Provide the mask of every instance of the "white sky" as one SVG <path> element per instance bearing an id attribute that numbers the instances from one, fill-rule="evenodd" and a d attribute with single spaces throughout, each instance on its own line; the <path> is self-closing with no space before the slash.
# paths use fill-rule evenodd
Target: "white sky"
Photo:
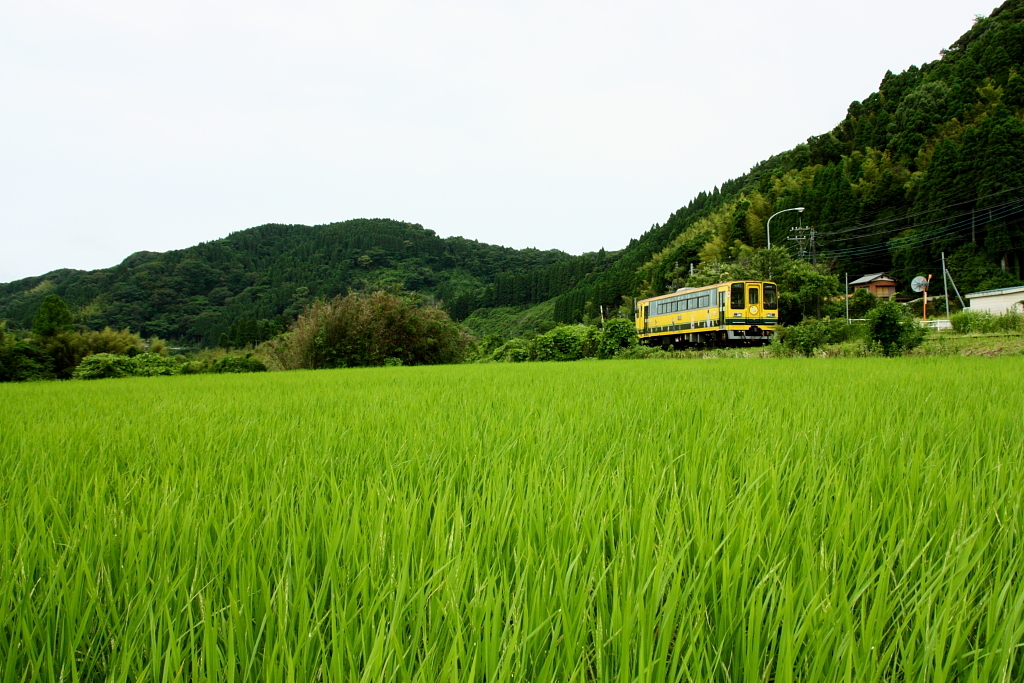
<path id="1" fill-rule="evenodd" d="M 896 72 L 933 59 L 970 27 L 975 14 L 988 14 L 999 0 L 702 0 L 607 0 L 371 2 L 182 0 L 178 2 L 7 0 L 0 5 L 0 283 L 65 267 L 88 269 L 113 266 L 134 251 L 177 249 L 269 222 L 316 224 L 367 216 L 414 221 L 439 233 L 516 247 L 558 248 L 572 253 L 620 247 L 697 195 L 841 121 L 849 103 L 875 91 L 887 68 Z"/>

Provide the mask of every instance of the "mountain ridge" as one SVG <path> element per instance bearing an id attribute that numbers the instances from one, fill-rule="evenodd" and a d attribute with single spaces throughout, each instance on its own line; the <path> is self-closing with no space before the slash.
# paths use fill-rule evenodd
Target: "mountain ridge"
<path id="1" fill-rule="evenodd" d="M 573 256 L 557 250 L 515 250 L 457 237 L 441 238 L 417 224 L 381 219 L 359 219 L 320 226 L 265 225 L 235 232 L 222 239 L 171 252 L 137 252 L 113 268 L 94 271 L 59 271 L 0 285 L 0 316 L 24 327 L 44 294 L 54 291 L 66 297 L 82 325 L 127 327 L 151 334 L 210 345 L 239 322 L 293 317 L 313 297 L 343 293 L 346 289 L 401 286 L 443 303 L 457 320 L 480 309 L 534 306 L 549 301 L 555 322 L 575 322 L 596 317 L 599 309 L 615 310 L 632 297 L 658 294 L 687 283 L 691 266 L 701 279 L 711 272 L 725 279 L 744 250 L 767 247 L 766 221 L 784 209 L 804 207 L 801 233 L 789 233 L 793 223 L 783 218 L 772 224 L 772 246 L 787 245 L 821 269 L 841 273 L 891 271 L 905 287 L 914 275 L 936 271 L 943 254 L 962 291 L 1022 284 L 1024 253 L 1024 0 L 1007 0 L 987 17 L 981 17 L 936 60 L 883 76 L 878 90 L 849 105 L 845 118 L 828 131 L 752 166 L 748 173 L 716 185 L 631 240 L 623 250 Z M 286 249 L 280 242 L 287 231 L 300 242 Z M 237 253 L 223 254 L 224 245 L 237 245 Z M 332 233 L 349 225 L 349 237 Z M 188 252 L 197 258 L 169 257 Z"/>

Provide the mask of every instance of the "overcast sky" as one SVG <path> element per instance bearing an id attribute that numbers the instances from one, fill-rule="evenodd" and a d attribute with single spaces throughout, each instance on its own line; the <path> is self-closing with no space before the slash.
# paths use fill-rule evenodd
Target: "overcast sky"
<path id="1" fill-rule="evenodd" d="M 113 266 L 135 251 L 177 249 L 269 222 L 317 224 L 362 217 L 385 217 L 423 224 L 439 233 L 516 247 L 558 248 L 572 253 L 621 247 L 697 195 L 841 121 L 849 104 L 875 91 L 885 72 L 927 62 L 969 29 L 976 14 L 989 14 L 997 0 L 765 0 L 499 1 L 193 1 L 163 2 L 7 0 L 0 5 L 0 283 L 65 267 L 87 269 Z"/>

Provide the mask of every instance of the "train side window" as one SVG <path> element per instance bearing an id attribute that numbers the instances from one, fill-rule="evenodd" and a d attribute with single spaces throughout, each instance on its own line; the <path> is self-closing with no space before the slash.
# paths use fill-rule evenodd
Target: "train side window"
<path id="1" fill-rule="evenodd" d="M 755 305 L 759 303 L 759 290 L 756 288 L 750 288 L 748 291 L 749 302 L 751 305 Z"/>
<path id="2" fill-rule="evenodd" d="M 733 283 L 731 287 L 731 308 L 744 308 L 744 290 L 745 288 L 743 282 Z"/>
<path id="3" fill-rule="evenodd" d="M 768 310 L 776 310 L 778 305 L 777 300 L 777 294 L 776 285 L 768 283 L 764 284 L 764 308 Z"/>
<path id="4" fill-rule="evenodd" d="M 699 300 L 699 307 L 704 308 L 709 307 L 710 303 L 710 299 L 709 295 L 702 295 Z"/>

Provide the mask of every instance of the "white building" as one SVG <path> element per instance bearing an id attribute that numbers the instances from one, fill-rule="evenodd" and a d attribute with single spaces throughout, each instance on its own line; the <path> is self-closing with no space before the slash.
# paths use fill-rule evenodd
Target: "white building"
<path id="1" fill-rule="evenodd" d="M 1015 307 L 1019 310 L 1023 309 L 1024 295 L 1024 286 L 1013 287 L 969 293 L 965 295 L 969 302 L 969 309 L 973 311 L 985 311 L 996 315 L 1005 313 Z"/>

